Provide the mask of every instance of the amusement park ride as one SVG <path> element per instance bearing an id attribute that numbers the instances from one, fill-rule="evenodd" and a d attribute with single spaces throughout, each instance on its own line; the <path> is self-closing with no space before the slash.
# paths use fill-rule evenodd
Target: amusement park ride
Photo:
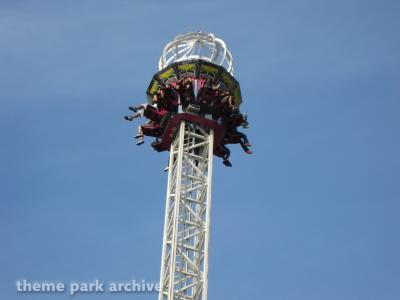
<path id="1" fill-rule="evenodd" d="M 168 178 L 162 255 L 159 300 L 207 300 L 210 229 L 210 220 L 212 172 L 213 155 L 221 157 L 225 166 L 231 166 L 229 159 L 230 152 L 226 145 L 239 143 L 247 154 L 251 154 L 250 145 L 246 135 L 238 131 L 238 127 L 248 128 L 247 116 L 238 110 L 242 101 L 239 83 L 233 76 L 233 66 L 232 57 L 224 41 L 209 33 L 196 32 L 179 35 L 166 45 L 159 61 L 159 71 L 153 77 L 147 90 L 148 103 L 129 108 L 135 115 L 124 117 L 129 121 L 144 115 L 148 120 L 146 124 L 139 126 L 138 140 L 137 145 L 144 143 L 144 136 L 156 137 L 151 146 L 159 152 L 169 150 Z"/>

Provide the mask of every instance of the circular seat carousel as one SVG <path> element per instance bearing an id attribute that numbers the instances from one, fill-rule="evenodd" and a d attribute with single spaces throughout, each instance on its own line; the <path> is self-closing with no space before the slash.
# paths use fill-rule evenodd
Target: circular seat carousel
<path id="1" fill-rule="evenodd" d="M 227 167 L 232 165 L 229 159 L 230 153 L 227 144 L 239 144 L 247 154 L 251 154 L 250 145 L 246 135 L 238 130 L 239 127 L 248 128 L 247 116 L 239 111 L 242 100 L 239 82 L 233 77 L 233 68 L 232 57 L 224 42 L 213 35 L 199 32 L 179 35 L 165 47 L 159 62 L 159 70 L 153 77 L 147 90 L 148 102 L 128 108 L 135 113 L 130 116 L 125 116 L 126 120 L 131 121 L 139 117 L 145 117 L 148 122 L 138 127 L 137 145 L 143 144 L 145 136 L 154 137 L 152 147 L 159 152 L 169 150 L 171 145 L 175 138 L 181 122 L 198 125 L 199 128 L 213 129 L 214 135 L 213 151 L 216 156 L 223 158 L 223 162 Z"/>

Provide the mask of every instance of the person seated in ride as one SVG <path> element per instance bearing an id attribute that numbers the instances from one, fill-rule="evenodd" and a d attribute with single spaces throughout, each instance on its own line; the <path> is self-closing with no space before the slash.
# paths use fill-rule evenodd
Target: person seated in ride
<path id="1" fill-rule="evenodd" d="M 221 108 L 226 111 L 230 113 L 231 112 L 235 109 L 235 104 L 233 96 L 228 91 L 224 93 L 223 94 L 220 103 Z"/>
<path id="2" fill-rule="evenodd" d="M 163 115 L 160 121 L 160 125 L 161 129 L 164 129 L 168 123 L 171 117 L 178 112 L 179 99 L 179 95 L 178 94 L 170 85 L 166 85 L 165 87 L 160 89 L 160 95 L 158 99 L 158 104 L 159 110 L 163 110 Z"/>
<path id="3" fill-rule="evenodd" d="M 164 101 L 164 93 L 165 95 L 163 88 L 160 89 L 160 90 L 155 93 L 152 97 L 152 104 L 159 110 L 157 111 L 163 112 L 161 111 L 166 111 L 166 109 Z"/>
<path id="4" fill-rule="evenodd" d="M 239 126 L 241 126 L 245 129 L 249 128 L 248 117 L 247 119 L 247 114 L 241 113 L 240 124 Z"/>
<path id="5" fill-rule="evenodd" d="M 200 90 L 198 95 L 197 96 L 197 103 L 199 104 L 200 108 L 200 114 L 212 114 L 213 110 L 213 103 L 215 98 L 216 98 L 219 85 L 213 84 L 213 80 L 210 78 L 208 78 L 204 85 Z"/>
<path id="6" fill-rule="evenodd" d="M 128 107 L 128 109 L 136 113 L 139 110 L 145 109 L 148 104 L 146 103 L 142 103 L 144 104 L 135 105 L 137 106 L 132 106 Z"/>
<path id="7" fill-rule="evenodd" d="M 179 96 L 177 92 L 173 89 L 171 85 L 167 85 L 164 87 L 160 88 L 160 90 L 153 95 L 153 103 L 156 104 L 157 108 L 161 111 L 165 110 L 170 112 L 175 113 L 178 111 L 179 100 Z"/>
<path id="8" fill-rule="evenodd" d="M 221 105 L 221 101 L 223 97 L 224 96 L 222 96 L 224 92 L 222 91 L 217 91 L 212 103 L 211 108 L 211 112 L 213 120 L 217 120 L 220 119 L 222 110 Z"/>
<path id="9" fill-rule="evenodd" d="M 241 113 L 239 109 L 240 108 L 234 108 L 231 113 L 230 117 L 232 124 L 234 127 L 238 127 L 242 126 L 242 127 L 247 129 L 249 126 L 249 125 L 246 113 Z"/>
<path id="10" fill-rule="evenodd" d="M 223 139 L 224 143 L 229 144 L 235 144 L 239 143 L 244 151 L 244 152 L 248 154 L 252 154 L 252 152 L 249 147 L 251 146 L 249 143 L 249 142 L 246 135 L 238 131 L 234 132 L 235 131 L 227 131 Z"/>
<path id="11" fill-rule="evenodd" d="M 195 99 L 195 97 L 192 78 L 188 77 L 186 77 L 180 80 L 182 81 L 178 83 L 176 87 L 177 92 L 178 92 L 183 110 L 185 110 L 190 103 L 194 103 Z"/>
<path id="12" fill-rule="evenodd" d="M 232 112 L 235 108 L 235 104 L 234 99 L 230 93 L 229 91 L 217 91 L 212 104 L 212 110 L 211 112 L 214 120 L 216 120 L 220 121 L 223 119 L 227 118 Z"/>
<path id="13" fill-rule="evenodd" d="M 137 144 L 138 146 L 144 143 L 144 136 L 142 128 L 142 126 L 144 126 L 153 122 L 150 120 L 148 120 L 146 124 L 143 125 L 139 125 L 138 128 L 138 132 L 136 136 L 134 138 L 139 140 L 136 142 L 136 146 Z"/>
<path id="14" fill-rule="evenodd" d="M 156 143 L 162 135 L 172 115 L 176 113 L 179 99 L 177 94 L 170 85 L 165 85 L 167 86 L 163 87 L 153 95 L 152 99 L 153 101 L 153 105 L 148 105 L 144 111 L 144 116 L 148 118 L 149 122 L 145 125 L 139 126 L 138 134 L 135 138 L 139 139 L 138 145 L 143 144 L 144 140 L 144 135 L 156 137 L 157 138 Z"/>
<path id="15" fill-rule="evenodd" d="M 149 120 L 147 123 L 138 127 L 138 133 L 135 137 L 135 139 L 138 139 L 137 145 L 140 145 L 144 143 L 144 136 L 147 136 L 156 137 L 157 139 L 161 136 L 162 132 L 160 125 L 160 122 L 156 122 Z"/>
<path id="16" fill-rule="evenodd" d="M 226 128 L 226 132 L 224 138 L 224 143 L 229 144 L 234 144 L 239 143 L 244 151 L 248 154 L 252 154 L 252 152 L 249 147 L 251 147 L 251 145 L 246 135 L 238 130 L 237 128 L 243 124 L 243 114 L 240 113 L 238 109 L 237 109 L 232 113 L 226 118 L 225 118 L 223 123 Z"/>
<path id="17" fill-rule="evenodd" d="M 167 111 L 165 110 L 159 110 L 156 106 L 155 104 L 151 105 L 147 104 L 142 114 L 148 119 L 156 123 L 159 123 Z"/>
<path id="18" fill-rule="evenodd" d="M 216 148 L 216 150 L 215 154 L 223 159 L 223 164 L 228 167 L 231 167 L 232 165 L 229 159 L 231 152 L 228 147 L 226 147 L 224 143 L 220 143 Z"/>
<path id="19" fill-rule="evenodd" d="M 155 106 L 156 108 L 158 113 L 161 117 L 165 115 L 168 111 L 168 106 L 167 102 L 165 98 L 165 90 L 166 89 L 162 88 L 154 94 L 152 98 L 154 108 Z"/>
<path id="20" fill-rule="evenodd" d="M 130 121 L 134 120 L 135 118 L 142 117 L 145 109 L 148 104 L 147 103 L 143 103 L 133 107 L 133 106 L 128 107 L 128 109 L 136 113 L 130 116 L 124 116 L 124 119 Z"/>
<path id="21" fill-rule="evenodd" d="M 138 127 L 138 133 L 134 138 L 140 140 L 135 144 L 140 145 L 144 143 L 144 135 L 153 136 L 161 136 L 160 129 L 160 123 L 164 115 L 168 112 L 165 106 L 164 97 L 165 93 L 163 89 L 161 89 L 153 95 L 152 100 L 152 105 L 144 104 L 130 108 L 130 109 L 134 111 L 140 109 L 141 109 L 141 114 L 145 116 L 148 120 L 147 123 Z"/>
<path id="22" fill-rule="evenodd" d="M 129 107 L 129 109 L 135 112 L 135 114 L 131 116 L 125 116 L 124 118 L 129 121 L 131 121 L 136 118 L 145 116 L 147 118 L 155 122 L 159 122 L 164 113 L 164 111 L 159 111 L 157 108 L 155 104 L 151 105 L 146 103 L 133 107 Z"/>

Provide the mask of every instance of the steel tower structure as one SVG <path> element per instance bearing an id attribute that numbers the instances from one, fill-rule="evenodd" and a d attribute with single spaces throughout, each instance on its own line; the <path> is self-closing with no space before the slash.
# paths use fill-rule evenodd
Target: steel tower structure
<path id="1" fill-rule="evenodd" d="M 170 152 L 163 243 L 160 282 L 159 300 L 190 300 L 207 300 L 210 229 L 210 215 L 211 203 L 214 138 L 213 129 L 201 127 L 195 124 L 182 121 L 174 141 L 171 145 Z M 177 37 L 166 45 L 159 62 L 159 70 L 165 69 L 168 65 L 181 61 L 202 60 L 224 67 L 232 76 L 233 72 L 232 57 L 223 40 L 216 38 L 213 34 L 195 33 L 188 33 Z"/>
<path id="2" fill-rule="evenodd" d="M 144 116 L 149 120 L 146 124 L 139 126 L 138 145 L 143 144 L 145 135 L 157 138 L 151 145 L 158 152 L 170 150 L 161 266 L 159 300 L 207 300 L 210 229 L 210 217 L 212 186 L 213 156 L 222 156 L 224 165 L 231 166 L 229 156 L 230 152 L 226 144 L 240 143 L 245 152 L 250 154 L 249 144 L 246 136 L 236 129 L 240 126 L 247 128 L 247 117 L 238 110 L 242 100 L 239 83 L 233 76 L 233 67 L 232 56 L 224 41 L 216 37 L 211 33 L 193 32 L 177 36 L 165 46 L 159 61 L 159 70 L 153 77 L 147 90 L 149 103 L 128 108 L 136 113 L 132 116 L 125 116 L 126 120 L 131 121 L 140 116 Z"/>
<path id="3" fill-rule="evenodd" d="M 159 300 L 186 299 L 207 299 L 208 259 L 208 248 L 210 237 L 210 220 L 213 150 L 213 143 L 214 137 L 213 130 L 207 130 L 184 121 L 180 125 L 179 134 L 171 146 L 170 153 L 168 181 L 165 218 L 161 268 Z"/>

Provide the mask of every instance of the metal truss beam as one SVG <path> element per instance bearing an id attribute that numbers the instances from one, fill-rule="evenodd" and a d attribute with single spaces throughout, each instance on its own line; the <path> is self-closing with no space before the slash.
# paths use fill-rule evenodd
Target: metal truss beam
<path id="1" fill-rule="evenodd" d="M 208 252 L 210 236 L 210 218 L 213 148 L 214 134 L 212 129 L 206 130 L 196 125 L 182 121 L 180 125 L 179 133 L 170 148 L 169 169 L 163 242 L 159 300 L 207 300 L 208 273 Z"/>

